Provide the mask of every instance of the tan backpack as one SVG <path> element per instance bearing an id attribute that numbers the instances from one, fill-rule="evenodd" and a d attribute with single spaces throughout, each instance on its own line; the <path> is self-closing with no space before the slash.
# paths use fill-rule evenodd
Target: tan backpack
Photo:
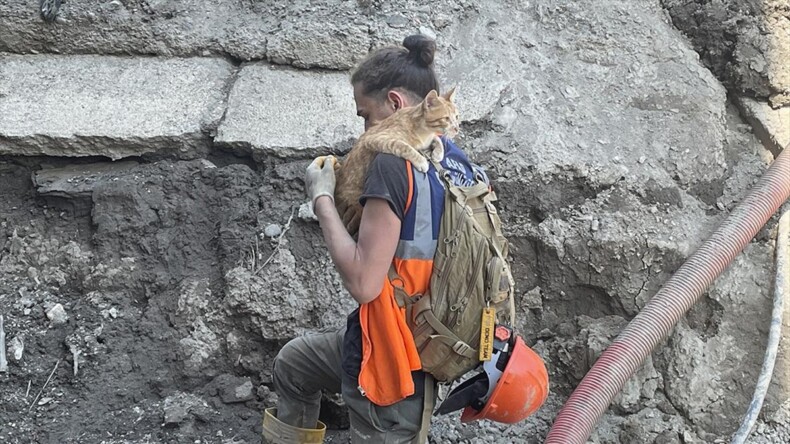
<path id="1" fill-rule="evenodd" d="M 495 322 L 513 326 L 515 313 L 514 298 L 514 280 L 507 260 L 508 244 L 501 231 L 501 222 L 495 207 L 496 195 L 483 180 L 478 180 L 475 185 L 468 187 L 455 186 L 444 169 L 439 164 L 433 163 L 445 183 L 445 201 L 433 266 L 429 295 L 409 295 L 399 286 L 395 285 L 395 296 L 399 305 L 406 308 L 407 320 L 418 349 L 424 371 L 431 373 L 439 382 L 453 381 L 476 367 L 484 360 L 490 359 Z M 397 278 L 391 268 L 390 280 Z M 480 347 L 481 337 L 485 345 Z M 487 310 L 488 316 L 482 314 Z"/>

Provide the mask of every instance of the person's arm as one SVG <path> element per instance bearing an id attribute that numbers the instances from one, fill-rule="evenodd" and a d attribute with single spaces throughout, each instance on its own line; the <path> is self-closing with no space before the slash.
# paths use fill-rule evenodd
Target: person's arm
<path id="1" fill-rule="evenodd" d="M 332 200 L 327 196 L 321 196 L 316 200 L 314 210 L 319 221 L 328 250 L 346 288 L 354 299 L 361 304 L 371 302 L 379 295 L 396 250 L 400 234 L 401 222 L 384 199 L 369 198 L 363 208 L 357 243 L 350 236 L 343 225 Z"/>
<path id="2" fill-rule="evenodd" d="M 323 156 L 315 159 L 307 168 L 305 178 L 306 190 L 312 201 L 314 212 L 318 218 L 324 238 L 333 261 L 343 280 L 345 286 L 355 300 L 361 304 L 367 303 L 375 299 L 380 293 L 399 241 L 402 216 L 397 215 L 386 199 L 391 197 L 387 195 L 382 198 L 371 197 L 365 198 L 357 243 L 347 232 L 337 212 L 334 202 L 335 177 L 334 168 L 336 161 L 332 156 Z"/>

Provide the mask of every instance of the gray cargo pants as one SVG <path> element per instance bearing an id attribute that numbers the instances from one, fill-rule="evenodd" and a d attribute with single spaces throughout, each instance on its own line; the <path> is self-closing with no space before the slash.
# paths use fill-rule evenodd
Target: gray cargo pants
<path id="1" fill-rule="evenodd" d="M 305 428 L 314 428 L 318 419 L 322 389 L 335 393 L 341 393 L 349 411 L 352 443 L 426 443 L 430 419 L 435 403 L 435 380 L 428 374 L 425 378 L 425 390 L 418 390 L 416 394 L 390 406 L 377 406 L 361 395 L 356 379 L 349 376 L 342 370 L 341 362 L 344 328 L 338 331 L 313 333 L 291 340 L 281 349 L 274 362 L 273 383 L 275 391 L 278 395 L 277 418 L 290 425 Z"/>

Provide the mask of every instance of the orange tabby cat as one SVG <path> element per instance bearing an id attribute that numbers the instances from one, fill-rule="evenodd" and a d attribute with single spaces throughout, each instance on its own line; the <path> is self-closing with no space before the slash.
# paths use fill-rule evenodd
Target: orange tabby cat
<path id="1" fill-rule="evenodd" d="M 438 136 L 444 134 L 453 137 L 457 134 L 459 125 L 457 108 L 453 102 L 456 87 L 448 92 L 440 97 L 436 91 L 431 91 L 419 105 L 402 108 L 367 131 L 362 135 L 341 164 L 336 164 L 336 177 L 335 204 L 348 232 L 354 236 L 358 230 L 362 209 L 359 202 L 369 166 L 377 153 L 389 153 L 410 161 L 419 172 L 428 172 L 429 162 L 422 152 L 431 147 L 431 159 L 439 163 L 444 157 L 444 148 Z"/>

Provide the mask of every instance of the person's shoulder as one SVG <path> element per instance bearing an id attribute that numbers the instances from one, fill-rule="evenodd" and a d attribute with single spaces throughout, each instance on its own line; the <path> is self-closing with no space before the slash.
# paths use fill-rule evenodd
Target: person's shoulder
<path id="1" fill-rule="evenodd" d="M 393 154 L 387 153 L 377 153 L 372 162 L 370 167 L 385 170 L 405 170 L 406 164 L 406 160 L 400 157 Z"/>

